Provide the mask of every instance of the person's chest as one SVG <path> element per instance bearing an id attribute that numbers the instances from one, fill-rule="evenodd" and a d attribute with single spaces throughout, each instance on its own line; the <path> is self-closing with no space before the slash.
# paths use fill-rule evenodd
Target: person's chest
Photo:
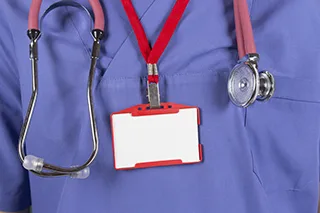
<path id="1" fill-rule="evenodd" d="M 88 121 L 87 88 L 93 39 L 91 35 L 92 20 L 82 9 L 70 7 L 60 7 L 51 11 L 43 20 L 41 26 L 42 35 L 39 40 L 38 81 L 39 91 L 32 124 L 30 128 L 30 134 L 36 134 L 45 141 L 49 139 L 58 143 L 64 143 L 65 138 L 73 134 L 71 146 L 77 144 L 76 136 L 79 132 L 79 127 L 89 131 L 86 121 Z M 190 1 L 176 30 L 158 63 L 160 79 L 160 90 L 162 102 L 171 101 L 170 93 L 176 93 L 179 99 L 175 101 L 196 105 L 204 99 L 198 85 L 203 85 L 204 89 L 209 84 L 217 88 L 216 94 L 227 99 L 224 83 L 229 71 L 237 60 L 237 54 L 233 18 L 233 6 L 232 1 L 208 1 L 201 3 Z M 127 16 L 120 1 L 102 1 L 106 22 L 104 38 L 101 42 L 101 49 L 93 83 L 94 105 L 97 110 L 97 119 L 101 119 L 108 126 L 108 118 L 110 114 L 137 104 L 146 103 L 146 85 L 147 67 L 139 49 L 137 41 Z M 29 2 L 24 2 L 21 15 L 15 14 L 16 25 L 13 29 L 16 38 L 17 58 L 21 83 L 22 103 L 24 112 L 27 108 L 31 92 L 31 67 L 28 55 L 28 39 L 26 35 L 27 22 L 22 18 L 27 15 Z M 175 2 L 170 0 L 164 1 L 133 1 L 133 4 L 145 31 L 151 46 L 154 44 Z M 194 91 L 196 99 L 190 97 L 190 90 L 180 93 L 170 87 L 181 87 L 185 85 Z M 43 1 L 40 14 L 44 13 L 45 9 L 55 1 Z M 92 13 L 91 8 L 87 1 L 78 1 L 84 4 Z M 109 132 L 108 127 L 103 128 Z"/>
<path id="2" fill-rule="evenodd" d="M 277 190 L 281 192 L 293 188 L 300 189 L 316 177 L 312 172 L 316 169 L 318 133 L 307 125 L 319 126 L 320 118 L 316 113 L 319 109 L 320 93 L 315 89 L 319 78 L 320 62 L 312 57 L 318 57 L 319 42 L 316 34 L 320 32 L 319 18 L 313 8 L 319 4 L 314 1 L 302 2 L 257 1 L 248 3 L 251 13 L 257 48 L 261 56 L 260 69 L 267 69 L 276 76 L 276 92 L 273 99 L 265 103 L 258 103 L 245 110 L 230 104 L 227 91 L 227 76 L 238 59 L 235 37 L 232 1 L 191 1 L 190 2 L 168 46 L 159 61 L 160 89 L 163 101 L 199 106 L 201 110 L 200 141 L 204 147 L 205 160 L 202 164 L 193 166 L 160 168 L 122 172 L 116 172 L 113 167 L 113 158 L 109 115 L 137 104 L 146 103 L 146 65 L 141 55 L 136 39 L 120 1 L 103 1 L 106 20 L 106 32 L 95 74 L 93 90 L 100 144 L 100 150 L 92 169 L 91 179 L 81 184 L 71 180 L 66 181 L 65 191 L 59 200 L 63 185 L 59 180 L 53 184 L 31 177 L 34 200 L 49 202 L 43 198 L 45 189 L 52 189 L 52 196 L 61 207 L 61 211 L 88 209 L 85 205 L 74 205 L 75 197 L 84 202 L 94 203 L 98 210 L 108 209 L 112 212 L 128 212 L 132 208 L 139 208 L 148 212 L 158 210 L 181 212 L 195 212 L 200 208 L 202 212 L 220 211 L 227 212 L 246 212 L 250 200 L 261 205 L 251 205 L 255 212 L 264 212 L 266 204 L 260 182 L 267 192 Z M 82 163 L 91 152 L 91 138 L 86 91 L 90 64 L 90 52 L 92 44 L 90 21 L 85 13 L 73 8 L 59 8 L 51 12 L 43 22 L 42 29 L 43 34 L 39 42 L 39 93 L 27 141 L 27 151 L 44 157 L 52 163 L 65 166 Z M 26 35 L 29 0 L 18 8 L 15 1 L 9 4 L 11 10 L 18 9 L 20 13 L 11 12 L 12 21 L 12 33 L 14 37 L 21 88 L 22 105 L 25 114 L 31 93 L 31 70 L 28 55 L 28 39 Z M 151 45 L 153 45 L 175 1 L 171 0 L 141 1 L 135 0 L 134 5 Z M 44 1 L 42 12 L 54 1 Z M 305 15 L 308 11 L 309 16 L 295 16 L 299 11 Z M 301 164 L 295 165 L 290 164 L 292 159 Z M 79 191 L 79 195 L 73 195 L 73 191 Z M 41 209 L 45 205 L 39 204 L 37 208 Z M 306 35 L 302 31 L 315 33 Z M 98 196 L 106 199 L 92 199 Z M 122 201 L 129 205 L 119 205 Z M 90 9 L 89 4 L 83 0 L 85 4 Z M 249 186 L 246 190 L 240 187 Z"/>

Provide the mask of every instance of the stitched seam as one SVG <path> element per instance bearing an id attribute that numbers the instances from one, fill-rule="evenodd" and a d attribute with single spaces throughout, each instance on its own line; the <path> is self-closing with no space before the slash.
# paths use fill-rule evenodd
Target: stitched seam
<path id="1" fill-rule="evenodd" d="M 251 0 L 251 3 L 249 7 L 249 13 L 251 20 L 252 18 L 252 14 L 253 6 L 256 1 L 255 0 Z"/>
<path id="2" fill-rule="evenodd" d="M 247 125 L 248 109 L 246 108 L 242 109 L 244 110 L 244 127 L 248 126 Z"/>
<path id="3" fill-rule="evenodd" d="M 10 35 L 12 43 L 14 50 L 14 54 L 15 60 L 17 63 L 16 47 L 15 43 L 13 37 L 14 39 L 12 28 L 10 23 L 7 19 L 3 21 L 7 22 L 5 23 L 9 29 L 11 36 Z M 18 68 L 19 67 L 15 66 L 15 71 L 17 72 L 14 72 L 15 77 L 16 75 L 17 80 L 19 80 Z M 10 17 L 5 13 L 4 13 L 4 17 Z"/>
<path id="4" fill-rule="evenodd" d="M 298 192 L 302 191 L 307 187 L 309 187 L 307 186 L 315 181 L 312 180 L 310 181 L 309 181 L 303 185 L 303 186 L 298 188 L 297 186 L 294 186 L 294 188 L 288 189 L 285 191 Z"/>
<path id="5" fill-rule="evenodd" d="M 91 56 L 89 48 L 86 45 L 80 34 L 80 33 L 74 22 L 73 18 L 72 18 L 70 13 L 67 7 L 65 7 L 66 10 L 68 14 L 71 21 L 72 25 L 74 28 L 78 36 L 78 37 L 83 45 L 83 47 L 85 51 L 89 56 L 89 57 Z M 62 203 L 62 199 L 65 193 L 65 189 L 68 181 L 69 179 L 69 177 L 65 177 L 65 179 L 62 190 L 60 195 L 59 202 L 58 206 L 57 211 L 59 213 L 61 208 Z M 77 154 L 78 150 L 76 151 L 71 161 L 71 163 L 72 165 Z"/>
<path id="6" fill-rule="evenodd" d="M 62 200 L 62 199 L 64 195 L 66 184 L 68 181 L 66 181 L 70 178 L 69 177 L 65 177 L 65 179 L 61 193 L 59 200 L 58 208 L 57 209 L 57 213 L 61 212 L 60 211 Z"/>
<path id="7" fill-rule="evenodd" d="M 209 73 L 216 72 L 216 75 L 223 75 L 228 76 L 230 71 L 233 66 L 232 64 L 229 68 L 229 65 L 232 63 L 228 64 L 227 64 L 223 67 L 216 66 L 219 67 L 214 69 L 212 68 L 207 70 L 203 72 L 198 72 L 182 73 L 180 72 L 172 74 L 163 74 L 159 73 L 159 77 L 163 78 L 167 77 L 189 76 L 187 75 L 204 75 Z M 118 77 L 106 76 L 101 80 L 99 81 L 104 81 L 101 83 L 108 81 L 128 80 L 133 80 L 146 79 L 147 77 L 147 75 L 143 76 L 135 77 Z M 216 70 L 220 69 L 218 68 L 229 69 L 227 70 L 222 70 L 218 72 Z M 215 66 L 221 64 L 226 61 L 223 61 L 220 63 L 215 64 Z M 227 59 L 225 60 L 228 61 Z"/>
<path id="8" fill-rule="evenodd" d="M 214 73 L 215 75 L 219 75 L 227 73 L 227 71 L 223 72 L 220 73 L 214 70 L 210 69 L 209 70 L 205 72 L 189 73 L 176 73 L 171 75 L 163 74 L 159 74 L 159 77 L 162 78 L 167 78 L 183 76 L 189 76 L 196 75 L 200 76 L 207 75 L 211 73 Z M 141 76 L 139 77 L 116 77 L 114 78 L 110 77 L 105 79 L 105 81 L 113 81 L 130 80 L 134 80 L 147 79 L 147 76 Z"/>
<path id="9" fill-rule="evenodd" d="M 8 27 L 10 30 L 11 38 L 13 46 L 14 52 L 13 50 L 14 54 L 14 58 L 16 63 L 17 63 L 15 66 L 15 70 L 14 74 L 16 78 L 16 79 L 19 83 L 18 82 L 19 89 L 20 90 L 21 90 L 21 86 L 19 71 L 18 62 L 18 59 L 16 50 L 16 46 L 15 42 L 13 38 L 14 38 L 12 28 L 10 24 L 11 23 L 6 20 Z M 21 91 L 20 91 L 19 91 L 19 101 L 20 107 L 19 105 L 20 111 L 21 112 L 17 112 L 22 116 L 20 117 L 23 117 L 23 113 L 22 110 L 23 112 L 22 96 Z"/>
<path id="10" fill-rule="evenodd" d="M 4 108 L 11 111 L 12 113 L 17 114 L 19 114 L 22 118 L 21 111 L 19 110 L 13 109 L 13 107 L 8 104 L 4 102 L 0 103 L 0 110 L 2 106 Z"/>
<path id="11" fill-rule="evenodd" d="M 66 10 L 71 21 L 71 23 L 75 30 L 78 36 L 78 37 L 83 45 L 84 49 L 89 56 L 90 57 L 91 57 L 90 50 L 86 45 L 84 41 L 81 36 L 79 31 L 75 24 L 73 19 L 67 7 L 65 7 Z"/>
<path id="12" fill-rule="evenodd" d="M 274 99 L 286 100 L 296 102 L 306 103 L 310 103 L 319 104 L 320 102 L 320 101 L 312 101 L 308 100 L 296 99 L 288 97 L 282 96 L 277 96 L 273 98 L 276 98 Z"/>
<path id="13" fill-rule="evenodd" d="M 212 69 L 209 69 L 209 70 L 205 72 L 189 73 L 176 73 L 171 75 L 165 74 L 159 74 L 159 77 L 162 78 L 169 78 L 182 76 L 193 76 L 191 75 L 197 76 L 195 75 L 201 76 L 210 74 L 214 73 L 216 75 L 222 76 L 229 73 L 226 71 L 218 72 Z M 295 102 L 319 104 L 320 102 L 320 101 L 316 101 L 291 98 L 286 96 L 274 96 L 273 98 L 275 99 L 292 101 Z M 111 78 L 113 77 L 106 78 L 102 81 L 106 82 L 111 81 L 132 80 L 136 80 L 147 79 L 147 76 L 142 76 L 138 77 L 119 77 Z M 102 84 L 101 86 L 103 87 L 104 85 Z"/>
<path id="14" fill-rule="evenodd" d="M 114 60 L 113 59 L 116 58 L 116 57 L 122 48 L 123 46 L 132 34 L 133 33 L 133 29 L 131 27 L 131 29 L 124 41 L 123 41 L 119 47 L 116 51 L 113 57 L 113 58 L 105 69 L 107 71 L 104 73 L 107 73 L 108 68 L 112 65 Z M 154 4 L 156 0 L 153 0 L 153 1 L 146 10 L 141 16 L 139 19 L 140 20 L 142 19 L 149 10 L 152 5 Z M 99 85 L 101 81 L 104 81 L 104 78 L 102 78 L 98 81 L 97 86 Z"/>
<path id="15" fill-rule="evenodd" d="M 132 34 L 133 32 L 133 30 L 132 27 L 129 33 L 125 39 L 121 44 L 120 46 L 116 51 L 113 58 L 115 58 L 116 57 L 118 53 L 121 49 L 124 44 Z M 152 0 L 154 1 L 148 6 L 146 10 L 141 16 L 139 19 L 140 20 L 142 19 L 149 10 L 151 6 L 155 3 L 156 0 Z M 112 63 L 112 62 L 108 65 L 107 70 L 108 68 Z"/>
<path id="16" fill-rule="evenodd" d="M 250 146 L 250 150 L 252 165 L 252 171 L 256 177 L 262 187 L 263 187 L 263 183 L 255 168 L 255 162 L 252 150 L 251 151 L 251 147 Z"/>
<path id="17" fill-rule="evenodd" d="M 64 200 L 63 199 L 63 198 L 65 194 L 65 190 L 66 186 L 69 181 L 71 177 L 66 176 L 65 179 L 59 200 L 58 208 L 57 209 L 57 213 L 61 212 L 60 211 L 61 206 Z M 71 160 L 71 165 L 75 164 L 74 163 L 74 161 L 79 151 L 79 149 L 77 149 L 73 156 Z M 85 125 L 82 125 L 79 132 L 79 134 L 80 136 L 83 130 L 83 126 Z M 80 147 L 79 145 L 78 148 Z"/>
<path id="18" fill-rule="evenodd" d="M 319 85 L 320 81 L 319 80 L 311 79 L 307 79 L 299 77 L 286 76 L 282 76 L 278 75 L 280 76 L 276 76 L 282 79 L 286 79 L 297 80 L 303 81 L 307 83 L 318 83 Z"/>

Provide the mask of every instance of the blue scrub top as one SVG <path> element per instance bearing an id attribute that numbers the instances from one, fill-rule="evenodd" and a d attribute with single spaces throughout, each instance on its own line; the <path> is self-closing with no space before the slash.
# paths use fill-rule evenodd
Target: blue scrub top
<path id="1" fill-rule="evenodd" d="M 137 104 L 146 103 L 146 66 L 130 24 L 119 0 L 102 0 L 106 18 L 106 37 L 103 41 L 101 54 L 94 81 L 94 97 L 100 145 L 99 153 L 91 168 L 91 175 L 85 180 L 71 179 L 67 177 L 43 178 L 27 173 L 20 164 L 17 151 L 18 136 L 31 94 L 31 67 L 28 54 L 29 39 L 26 34 L 28 11 L 31 0 L 0 1 L 0 204 L 0 211 L 14 211 L 21 210 L 32 204 L 34 213 L 78 213 L 97 212 L 122 213 L 315 213 L 317 208 L 319 179 L 320 99 L 320 0 L 248 0 L 257 49 L 261 57 L 259 67 L 275 74 L 276 88 L 274 98 L 267 102 L 257 102 L 245 110 L 230 103 L 227 92 L 227 77 L 238 58 L 236 43 L 232 0 L 203 0 L 199 1 L 191 0 L 177 29 L 159 62 L 160 82 L 162 100 L 182 104 L 199 106 L 201 110 L 200 138 L 204 148 L 204 162 L 199 164 L 120 171 L 114 170 L 109 117 L 111 113 L 119 111 Z M 92 45 L 92 38 L 90 34 L 90 19 L 79 9 L 62 7 L 51 12 L 44 21 L 42 29 L 43 34 L 39 42 L 39 95 L 26 143 L 26 153 L 42 157 L 50 163 L 66 166 L 83 164 L 91 152 L 91 136 L 86 94 L 86 86 L 90 62 L 89 52 Z M 175 1 L 171 0 L 134 0 L 133 3 L 152 45 L 155 41 Z M 41 13 L 55 1 L 47 0 L 42 4 Z M 79 1 L 90 8 L 86 0 Z"/>

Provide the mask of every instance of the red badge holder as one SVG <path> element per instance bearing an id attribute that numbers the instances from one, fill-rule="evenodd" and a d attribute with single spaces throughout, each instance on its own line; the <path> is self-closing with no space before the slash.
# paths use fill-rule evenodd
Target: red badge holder
<path id="1" fill-rule="evenodd" d="M 184 105 L 173 103 L 160 103 L 159 80 L 157 62 L 170 40 L 177 25 L 184 12 L 189 0 L 177 0 L 152 50 L 148 42 L 146 35 L 130 0 L 121 0 L 128 17 L 131 25 L 138 41 L 139 47 L 144 58 L 147 64 L 148 76 L 147 88 L 149 104 L 139 105 L 111 114 L 112 139 L 114 158 L 114 166 L 116 170 L 122 170 L 151 167 L 198 163 L 202 161 L 202 147 L 199 140 L 200 111 L 198 107 Z"/>

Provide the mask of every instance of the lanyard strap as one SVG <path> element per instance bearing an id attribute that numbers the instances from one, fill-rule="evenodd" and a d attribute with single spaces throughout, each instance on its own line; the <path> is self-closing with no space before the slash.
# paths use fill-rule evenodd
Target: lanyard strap
<path id="1" fill-rule="evenodd" d="M 177 0 L 157 39 L 152 50 L 151 48 L 144 30 L 136 12 L 131 1 L 132 0 L 121 0 L 124 8 L 127 15 L 136 37 L 141 53 L 145 60 L 148 65 L 148 70 L 152 69 L 156 69 L 156 66 L 154 66 L 158 61 L 168 44 L 182 16 L 188 4 L 189 0 Z M 158 75 L 157 71 L 155 72 L 148 72 L 148 80 L 157 84 L 158 80 Z"/>
<path id="2" fill-rule="evenodd" d="M 131 0 L 122 0 L 122 3 L 134 32 L 138 42 L 140 50 L 147 64 L 156 64 L 164 51 L 170 40 L 180 20 L 189 1 L 190 0 L 177 0 L 160 34 L 155 43 L 154 47 L 151 50 L 147 37 L 140 21 L 136 13 Z M 248 8 L 247 0 L 234 0 L 234 11 L 235 21 L 236 35 L 238 50 L 239 58 L 241 59 L 246 55 L 252 53 L 256 53 L 256 49 L 250 17 L 249 13 Z M 155 81 L 156 77 L 153 75 L 153 77 Z M 149 80 L 152 75 L 150 75 Z"/>
<path id="3" fill-rule="evenodd" d="M 248 8 L 247 0 L 234 0 L 234 11 L 235 21 L 236 35 L 238 50 L 239 57 L 240 59 L 244 57 L 246 55 L 252 53 L 256 53 L 256 48 L 254 40 L 253 32 L 249 13 Z"/>

